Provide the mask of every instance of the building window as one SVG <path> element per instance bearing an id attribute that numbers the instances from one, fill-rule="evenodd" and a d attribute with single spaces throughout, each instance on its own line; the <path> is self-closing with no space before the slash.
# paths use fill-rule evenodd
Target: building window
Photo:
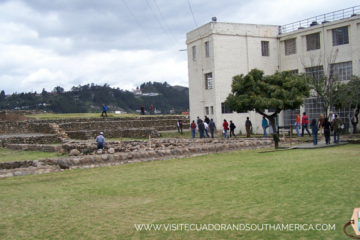
<path id="1" fill-rule="evenodd" d="M 193 61 L 196 61 L 196 46 L 194 46 L 192 47 Z"/>
<path id="2" fill-rule="evenodd" d="M 300 116 L 300 109 L 295 109 L 297 110 L 285 110 L 284 113 L 284 126 L 294 126 L 294 124 L 296 121 L 296 114 L 299 114 Z"/>
<path id="3" fill-rule="evenodd" d="M 311 76 L 313 80 L 318 80 L 324 75 L 323 66 L 317 66 L 313 67 L 305 68 L 305 72 L 310 76 Z"/>
<path id="4" fill-rule="evenodd" d="M 350 43 L 349 42 L 348 31 L 348 27 L 344 27 L 340 28 L 334 29 L 332 31 L 333 42 L 333 46 L 341 45 Z"/>
<path id="5" fill-rule="evenodd" d="M 269 56 L 269 41 L 261 41 L 261 46 L 262 56 Z"/>
<path id="6" fill-rule="evenodd" d="M 210 57 L 210 53 L 209 50 L 210 52 L 209 45 L 209 41 L 207 42 L 205 42 L 205 48 L 206 58 Z"/>
<path id="7" fill-rule="evenodd" d="M 214 113 L 214 111 L 213 106 L 210 107 L 211 111 L 211 115 L 215 114 Z"/>
<path id="8" fill-rule="evenodd" d="M 296 38 L 292 39 L 290 39 L 285 41 L 285 55 L 289 55 L 296 54 Z"/>
<path id="9" fill-rule="evenodd" d="M 331 67 L 331 74 L 334 78 L 335 79 L 341 81 L 347 80 L 351 80 L 352 72 L 352 62 L 350 61 L 351 62 L 347 62 L 332 64 Z"/>
<path id="10" fill-rule="evenodd" d="M 208 90 L 213 88 L 213 86 L 212 73 L 208 73 L 206 74 L 205 75 L 205 89 Z"/>
<path id="11" fill-rule="evenodd" d="M 304 105 L 305 107 L 305 111 L 308 117 L 310 122 L 315 118 L 318 121 L 320 114 L 324 114 L 325 118 L 326 117 L 328 116 L 325 116 L 324 104 L 325 103 L 320 100 L 322 99 L 316 98 L 306 98 L 305 101 Z M 301 117 L 303 116 L 301 112 Z"/>
<path id="12" fill-rule="evenodd" d="M 298 69 L 294 69 L 296 70 L 290 70 L 289 72 L 294 75 L 297 74 L 298 74 Z"/>
<path id="13" fill-rule="evenodd" d="M 308 51 L 320 49 L 320 33 L 314 33 L 316 34 L 311 34 L 306 36 L 307 50 Z"/>
<path id="14" fill-rule="evenodd" d="M 232 111 L 228 110 L 225 105 L 224 103 L 221 103 L 222 112 L 223 114 L 232 113 Z"/>
<path id="15" fill-rule="evenodd" d="M 209 115 L 209 107 L 205 107 L 205 115 Z"/>

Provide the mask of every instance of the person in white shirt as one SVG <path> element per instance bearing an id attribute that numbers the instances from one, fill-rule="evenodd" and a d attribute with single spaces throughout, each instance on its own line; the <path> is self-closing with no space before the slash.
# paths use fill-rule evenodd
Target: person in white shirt
<path id="1" fill-rule="evenodd" d="M 206 135 L 209 139 L 210 136 L 208 134 L 209 126 L 208 125 L 204 120 L 205 132 Z M 204 137 L 205 137 L 205 136 L 204 135 Z"/>

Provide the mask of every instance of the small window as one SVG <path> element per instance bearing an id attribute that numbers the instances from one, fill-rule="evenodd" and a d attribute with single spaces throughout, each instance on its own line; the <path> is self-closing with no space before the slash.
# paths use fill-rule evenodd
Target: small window
<path id="1" fill-rule="evenodd" d="M 209 41 L 207 42 L 205 42 L 205 46 L 206 58 L 210 57 L 210 53 L 209 50 L 210 52 L 209 47 Z"/>
<path id="2" fill-rule="evenodd" d="M 196 61 L 196 46 L 194 46 L 192 47 L 193 61 Z"/>
<path id="3" fill-rule="evenodd" d="M 285 41 L 285 55 L 289 55 L 296 54 L 296 38 L 292 39 L 290 39 Z"/>
<path id="4" fill-rule="evenodd" d="M 208 73 L 206 74 L 205 75 L 205 89 L 208 90 L 213 88 L 213 86 L 212 73 Z"/>
<path id="5" fill-rule="evenodd" d="M 269 56 L 269 41 L 261 41 L 261 46 L 262 56 Z"/>
<path id="6" fill-rule="evenodd" d="M 348 44 L 349 42 L 348 31 L 348 27 L 343 27 L 341 28 L 333 29 L 332 32 L 333 42 L 333 46 Z"/>
<path id="7" fill-rule="evenodd" d="M 209 107 L 205 107 L 205 114 L 208 115 L 209 115 Z"/>
<path id="8" fill-rule="evenodd" d="M 228 110 L 223 102 L 222 104 L 221 102 L 222 113 L 224 114 L 228 113 L 232 113 L 232 111 Z"/>
<path id="9" fill-rule="evenodd" d="M 320 33 L 314 33 L 316 34 L 311 34 L 306 36 L 307 50 L 308 51 L 320 49 Z"/>
<path id="10" fill-rule="evenodd" d="M 213 106 L 210 107 L 211 111 L 211 115 L 215 114 L 214 113 L 214 111 Z"/>
<path id="11" fill-rule="evenodd" d="M 347 80 L 351 80 L 352 72 L 352 62 L 350 61 L 351 62 L 347 62 L 332 64 L 331 67 L 331 74 L 334 78 L 335 79 L 341 81 Z"/>
<path id="12" fill-rule="evenodd" d="M 289 72 L 294 75 L 297 74 L 298 74 L 298 69 L 294 69 L 296 70 L 290 70 Z"/>
<path id="13" fill-rule="evenodd" d="M 313 80 L 318 80 L 324 75 L 323 66 L 316 66 L 312 67 L 306 68 L 305 69 L 306 74 L 307 74 L 312 77 Z"/>

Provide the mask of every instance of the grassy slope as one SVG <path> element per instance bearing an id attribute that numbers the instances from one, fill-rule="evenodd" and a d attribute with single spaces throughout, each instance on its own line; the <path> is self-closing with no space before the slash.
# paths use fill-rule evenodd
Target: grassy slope
<path id="1" fill-rule="evenodd" d="M 58 156 L 58 153 L 50 152 L 30 151 L 17 151 L 1 148 L 0 149 L 0 162 L 11 162 L 16 161 L 33 160 L 37 160 L 41 158 L 49 158 Z"/>
<path id="2" fill-rule="evenodd" d="M 0 239 L 106 239 L 232 239 L 236 238 L 257 239 L 345 239 L 341 229 L 350 218 L 355 207 L 359 207 L 360 192 L 358 186 L 349 181 L 359 175 L 359 158 L 360 148 L 355 144 L 340 147 L 311 150 L 297 150 L 260 154 L 255 150 L 212 155 L 183 159 L 132 164 L 106 168 L 68 171 L 61 173 L 9 178 L 0 181 L 1 194 L 0 199 Z M 135 231 L 134 223 L 180 223 L 214 224 L 219 223 L 231 224 L 246 223 L 288 224 L 293 223 L 310 224 L 336 224 L 336 231 L 259 231 L 255 232 L 233 231 Z M 354 232 L 349 227 L 348 232 Z"/>

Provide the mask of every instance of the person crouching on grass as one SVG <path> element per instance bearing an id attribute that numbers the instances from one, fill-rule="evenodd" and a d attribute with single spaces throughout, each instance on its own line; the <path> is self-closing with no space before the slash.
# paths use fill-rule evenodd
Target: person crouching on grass
<path id="1" fill-rule="evenodd" d="M 103 132 L 100 132 L 100 136 L 99 134 L 96 138 L 97 145 L 97 149 L 104 149 L 105 139 L 103 136 Z"/>

